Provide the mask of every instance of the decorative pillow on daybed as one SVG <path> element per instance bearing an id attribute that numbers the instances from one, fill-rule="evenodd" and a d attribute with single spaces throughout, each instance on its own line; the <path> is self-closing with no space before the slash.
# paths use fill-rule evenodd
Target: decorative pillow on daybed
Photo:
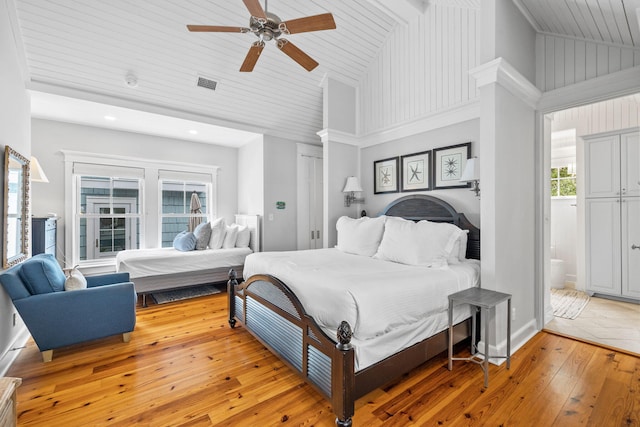
<path id="1" fill-rule="evenodd" d="M 230 226 L 226 226 L 226 231 L 222 245 L 223 249 L 235 248 L 239 227 L 237 224 L 233 224 Z"/>
<path id="2" fill-rule="evenodd" d="M 250 246 L 250 237 L 251 239 L 250 229 L 246 226 L 238 226 L 237 239 L 236 237 L 235 247 L 240 248 L 245 248 Z"/>
<path id="3" fill-rule="evenodd" d="M 337 234 L 337 243 L 336 248 L 343 252 L 353 254 L 367 256 L 373 256 L 377 250 L 383 235 L 385 224 L 385 217 L 370 218 L 366 217 L 355 219 L 345 216 L 339 218 L 336 224 Z"/>
<path id="4" fill-rule="evenodd" d="M 463 231 L 453 224 L 424 221 L 415 222 L 396 217 L 386 217 L 384 233 L 377 252 L 374 258 L 411 265 L 418 265 L 432 267 L 442 267 L 447 265 L 447 260 L 451 255 L 456 241 Z"/>
<path id="5" fill-rule="evenodd" d="M 195 250 L 202 250 L 207 249 L 210 239 L 212 231 L 210 222 L 206 222 L 198 225 L 193 232 L 196 238 L 196 245 Z"/>
<path id="6" fill-rule="evenodd" d="M 218 218 L 211 223 L 211 234 L 208 245 L 210 249 L 221 249 L 224 239 L 226 230 L 226 226 L 224 218 Z"/>
<path id="7" fill-rule="evenodd" d="M 195 235 L 191 232 L 184 231 L 175 236 L 173 243 L 173 247 L 177 250 L 182 251 L 191 251 L 195 249 L 197 240 Z"/>

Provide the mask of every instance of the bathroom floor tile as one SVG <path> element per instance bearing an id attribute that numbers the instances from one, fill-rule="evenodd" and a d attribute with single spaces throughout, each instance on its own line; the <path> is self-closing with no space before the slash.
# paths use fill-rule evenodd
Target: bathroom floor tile
<path id="1" fill-rule="evenodd" d="M 552 331 L 608 346 L 620 349 L 640 355 L 640 304 L 628 303 L 593 296 L 578 318 L 572 320 L 558 317 L 554 317 L 550 322 L 545 325 L 546 330 Z"/>

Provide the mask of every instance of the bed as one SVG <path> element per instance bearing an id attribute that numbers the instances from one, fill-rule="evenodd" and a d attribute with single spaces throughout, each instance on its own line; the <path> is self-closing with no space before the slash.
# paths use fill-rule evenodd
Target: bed
<path id="1" fill-rule="evenodd" d="M 423 266 L 382 265 L 397 263 L 344 253 L 337 249 L 251 255 L 246 259 L 244 274 L 246 280 L 239 284 L 237 272 L 231 271 L 228 286 L 229 323 L 232 328 L 239 322 L 330 402 L 337 417 L 336 422 L 339 426 L 350 426 L 355 400 L 372 390 L 402 375 L 448 348 L 447 295 L 464 287 L 477 286 L 479 281 L 480 231 L 445 201 L 426 195 L 410 195 L 394 201 L 381 212 L 386 221 L 398 222 L 397 217 L 417 222 L 423 220 L 439 223 L 449 223 L 467 231 L 465 248 L 460 249 L 468 261 L 448 265 L 431 265 L 428 273 Z M 454 330 L 454 344 L 471 337 L 470 308 L 459 307 L 454 315 L 457 320 Z M 426 274 L 435 274 L 436 280 L 446 279 L 433 288 L 416 284 Z M 434 300 L 428 309 L 430 316 L 420 314 L 419 305 Z M 329 314 L 322 299 L 331 301 L 338 314 Z M 377 320 L 377 314 L 389 315 L 390 321 L 382 323 Z M 373 289 L 385 290 L 383 298 L 374 296 Z M 383 306 L 368 305 L 375 299 L 382 300 Z M 342 246 L 339 229 L 338 247 Z M 322 283 L 322 291 L 316 290 Z"/>
<path id="2" fill-rule="evenodd" d="M 259 215 L 242 215 L 235 215 L 235 223 L 241 226 L 245 226 L 249 229 L 250 237 L 249 247 L 221 249 L 210 249 L 181 252 L 173 248 L 164 248 L 142 249 L 120 251 L 116 258 L 116 271 L 128 272 L 138 294 L 142 294 L 142 303 L 146 308 L 146 295 L 150 293 L 211 283 L 227 282 L 230 268 L 242 273 L 246 256 L 254 252 L 259 252 L 260 248 Z"/>

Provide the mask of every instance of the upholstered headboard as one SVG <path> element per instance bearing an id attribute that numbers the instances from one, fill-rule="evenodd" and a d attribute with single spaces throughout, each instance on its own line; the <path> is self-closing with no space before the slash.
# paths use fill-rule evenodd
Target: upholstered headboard
<path id="1" fill-rule="evenodd" d="M 396 216 L 415 221 L 426 220 L 436 222 L 446 222 L 451 223 L 464 230 L 469 230 L 466 257 L 472 259 L 480 259 L 480 230 L 471 223 L 463 213 L 459 213 L 449 204 L 442 200 L 432 196 L 420 194 L 416 194 L 399 198 L 385 207 L 378 215 Z"/>

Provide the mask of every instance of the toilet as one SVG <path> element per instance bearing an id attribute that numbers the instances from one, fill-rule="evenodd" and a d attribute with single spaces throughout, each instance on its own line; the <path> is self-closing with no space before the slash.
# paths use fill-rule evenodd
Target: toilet
<path id="1" fill-rule="evenodd" d="M 551 259 L 550 276 L 551 288 L 559 289 L 563 289 L 565 285 L 565 269 L 564 260 L 558 259 Z"/>

